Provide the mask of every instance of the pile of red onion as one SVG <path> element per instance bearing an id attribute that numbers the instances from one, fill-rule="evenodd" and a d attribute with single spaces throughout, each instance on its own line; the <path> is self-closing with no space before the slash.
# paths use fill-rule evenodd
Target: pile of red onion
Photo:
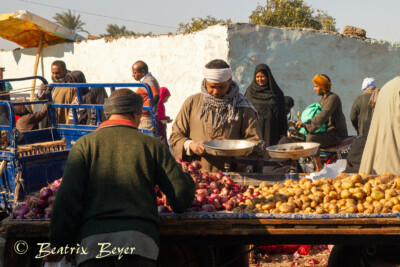
<path id="1" fill-rule="evenodd" d="M 177 161 L 181 166 L 183 170 L 191 175 L 196 184 L 196 197 L 188 210 L 190 212 L 202 212 L 231 211 L 235 208 L 245 209 L 247 205 L 241 204 L 248 198 L 242 194 L 247 191 L 250 192 L 253 198 L 257 197 L 260 194 L 257 192 L 253 192 L 253 189 L 240 184 L 234 183 L 230 176 L 220 173 L 215 173 L 201 172 L 200 170 L 202 166 L 198 161 L 188 162 L 184 162 L 179 159 Z M 156 187 L 158 209 L 159 213 L 166 213 L 171 212 L 171 208 L 166 204 L 165 197 L 160 190 Z"/>
<path id="2" fill-rule="evenodd" d="M 61 183 L 62 179 L 63 178 L 56 180 L 48 186 L 41 189 L 40 192 L 33 195 L 28 195 L 24 201 L 17 204 L 12 211 L 13 218 L 18 219 L 49 219 L 51 216 L 52 209 L 55 199 L 57 191 Z"/>

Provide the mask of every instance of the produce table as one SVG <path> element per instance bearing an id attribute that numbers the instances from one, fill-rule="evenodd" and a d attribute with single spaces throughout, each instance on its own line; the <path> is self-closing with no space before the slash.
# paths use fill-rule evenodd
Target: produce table
<path id="1" fill-rule="evenodd" d="M 237 245 L 244 244 L 260 244 L 264 245 L 273 244 L 358 244 L 362 245 L 373 244 L 398 244 L 400 240 L 400 213 L 380 214 L 372 214 L 368 215 L 360 214 L 311 215 L 307 214 L 258 214 L 208 213 L 186 213 L 181 215 L 171 214 L 161 214 L 161 244 L 218 244 L 222 245 L 231 244 Z M 6 266 L 30 266 L 34 266 L 32 262 L 34 255 L 38 254 L 37 242 L 48 242 L 49 221 L 36 221 L 22 220 L 18 221 L 7 218 L 2 223 L 3 236 L 6 240 L 5 257 Z M 14 251 L 14 244 L 19 240 L 23 240 L 29 244 L 29 251 L 21 256 Z"/>

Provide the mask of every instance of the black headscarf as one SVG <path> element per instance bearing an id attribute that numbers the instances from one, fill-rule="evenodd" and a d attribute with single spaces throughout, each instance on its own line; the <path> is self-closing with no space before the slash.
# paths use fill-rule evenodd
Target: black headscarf
<path id="1" fill-rule="evenodd" d="M 277 84 L 271 72 L 269 67 L 265 64 L 260 64 L 256 66 L 253 77 L 253 80 L 246 92 L 246 95 L 249 95 L 250 97 L 251 98 L 259 100 L 267 100 L 278 95 L 283 95 L 282 91 Z M 256 79 L 256 74 L 260 72 L 262 72 L 267 78 L 267 83 L 265 86 L 261 86 L 257 84 Z"/>
<path id="2" fill-rule="evenodd" d="M 260 119 L 266 122 L 265 126 L 262 122 L 260 127 L 265 127 L 266 131 L 262 129 L 264 141 L 269 145 L 275 145 L 279 140 L 280 135 L 286 135 L 287 123 L 285 111 L 284 95 L 274 78 L 269 67 L 265 64 L 258 64 L 255 69 L 252 82 L 245 93 L 245 97 L 249 99 L 256 109 Z M 258 85 L 256 81 L 256 74 L 262 72 L 267 78 L 267 84 L 263 86 Z"/>

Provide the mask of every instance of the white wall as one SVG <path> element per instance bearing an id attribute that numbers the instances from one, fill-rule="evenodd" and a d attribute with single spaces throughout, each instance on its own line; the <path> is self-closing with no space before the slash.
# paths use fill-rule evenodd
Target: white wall
<path id="1" fill-rule="evenodd" d="M 137 60 L 143 60 L 148 63 L 150 70 L 162 86 L 170 88 L 172 96 L 166 106 L 167 114 L 174 118 L 178 112 L 184 100 L 189 96 L 200 91 L 203 66 L 209 61 L 216 58 L 227 60 L 232 66 L 234 71 L 234 80 L 237 81 L 243 93 L 251 82 L 255 66 L 260 63 L 268 64 L 277 82 L 286 95 L 292 96 L 295 100 L 295 110 L 302 110 L 308 105 L 319 100 L 313 91 L 312 79 L 316 73 L 326 73 L 334 83 L 332 90 L 341 97 L 345 115 L 348 119 L 353 100 L 361 93 L 361 82 L 367 76 L 375 76 L 379 88 L 400 72 L 400 44 L 373 40 L 363 40 L 316 32 L 311 30 L 293 30 L 243 24 L 216 25 L 196 34 L 130 38 L 121 38 L 108 42 L 103 39 L 77 43 L 66 43 L 43 48 L 43 58 L 44 68 L 40 67 L 38 73 L 51 81 L 50 65 L 56 59 L 64 60 L 69 70 L 80 70 L 84 72 L 88 82 L 135 82 L 131 76 L 131 65 Z M 36 48 L 11 51 L 0 51 L 0 67 L 6 67 L 5 78 L 23 77 L 32 75 Z M 30 86 L 31 82 L 14 84 L 14 88 Z M 347 121 L 349 132 L 354 133 L 351 123 Z"/>
<path id="2" fill-rule="evenodd" d="M 229 60 L 234 70 L 234 78 L 239 84 L 243 93 L 252 81 L 255 65 L 265 63 L 270 67 L 275 79 L 285 94 L 293 97 L 295 101 L 294 111 L 302 110 L 310 104 L 318 101 L 319 97 L 314 94 L 312 80 L 316 73 L 328 74 L 333 84 L 332 91 L 338 94 L 342 101 L 344 113 L 347 119 L 348 132 L 354 135 L 355 131 L 349 119 L 352 105 L 356 97 L 362 93 L 361 86 L 363 79 L 371 76 L 376 78 L 378 87 L 382 87 L 385 83 L 399 74 L 400 70 L 400 44 L 374 40 L 364 40 L 346 37 L 340 35 L 319 33 L 312 30 L 290 30 L 246 24 L 231 24 L 228 31 L 229 35 Z"/>

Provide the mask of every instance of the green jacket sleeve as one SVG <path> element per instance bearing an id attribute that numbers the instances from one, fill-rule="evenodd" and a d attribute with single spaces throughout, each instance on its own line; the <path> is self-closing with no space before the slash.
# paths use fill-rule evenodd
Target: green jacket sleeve
<path id="1" fill-rule="evenodd" d="M 157 161 L 155 173 L 155 182 L 166 196 L 168 205 L 170 205 L 172 209 L 175 213 L 182 213 L 186 211 L 190 205 L 194 200 L 196 187 L 194 182 L 191 176 L 183 172 L 169 151 L 161 142 L 157 150 L 157 154 L 156 159 Z"/>
<path id="2" fill-rule="evenodd" d="M 50 225 L 49 239 L 52 247 L 56 247 L 74 244 L 75 240 L 73 239 L 81 222 L 80 219 L 83 213 L 84 194 L 85 186 L 87 179 L 87 166 L 85 156 L 83 153 L 83 137 L 74 146 L 71 150 L 68 157 L 64 171 L 63 178 L 59 190 L 58 188 L 56 199 L 53 207 Z"/>

